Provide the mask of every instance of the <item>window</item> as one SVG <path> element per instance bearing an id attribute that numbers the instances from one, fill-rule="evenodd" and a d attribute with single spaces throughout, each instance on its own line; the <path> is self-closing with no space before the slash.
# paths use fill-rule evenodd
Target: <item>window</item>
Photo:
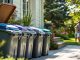
<path id="1" fill-rule="evenodd" d="M 3 0 L 0 0 L 0 3 L 3 3 Z"/>
<path id="2" fill-rule="evenodd" d="M 5 3 L 13 3 L 13 0 L 5 0 Z"/>
<path id="3" fill-rule="evenodd" d="M 5 0 L 6 3 L 10 3 L 10 0 Z"/>
<path id="4" fill-rule="evenodd" d="M 0 0 L 0 3 L 13 3 L 13 0 Z"/>
<path id="5" fill-rule="evenodd" d="M 26 0 L 23 0 L 23 16 L 25 16 L 26 12 Z"/>
<path id="6" fill-rule="evenodd" d="M 29 13 L 28 12 L 29 4 L 28 6 L 29 2 L 27 0 L 23 0 L 23 16 L 24 16 Z"/>

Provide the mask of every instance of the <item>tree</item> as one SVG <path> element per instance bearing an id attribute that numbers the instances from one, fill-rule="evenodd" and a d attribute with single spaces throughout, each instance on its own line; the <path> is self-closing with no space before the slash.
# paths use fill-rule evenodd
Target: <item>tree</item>
<path id="1" fill-rule="evenodd" d="M 70 33 L 74 32 L 74 27 L 78 21 L 79 19 L 80 21 L 80 0 L 66 0 L 67 4 L 67 5 L 69 8 L 69 15 L 73 17 L 67 21 L 65 21 L 65 25 L 70 29 Z"/>
<path id="2" fill-rule="evenodd" d="M 45 10 L 45 14 L 43 15 L 45 15 L 45 19 L 48 20 L 52 21 L 56 26 L 57 27 L 64 26 L 64 20 L 68 19 L 69 18 L 71 17 L 67 15 L 70 15 L 66 12 L 68 12 L 68 8 L 65 4 L 65 0 L 46 0 L 45 3 L 45 7 L 44 5 Z"/>

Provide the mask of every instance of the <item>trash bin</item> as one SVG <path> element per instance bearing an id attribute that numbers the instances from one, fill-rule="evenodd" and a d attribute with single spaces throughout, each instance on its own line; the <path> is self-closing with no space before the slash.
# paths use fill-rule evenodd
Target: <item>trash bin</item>
<path id="1" fill-rule="evenodd" d="M 25 58 L 32 58 L 33 45 L 34 39 L 36 35 L 36 32 L 31 29 L 28 28 L 30 27 L 26 27 L 27 31 L 28 29 L 27 34 L 28 32 L 27 36 L 28 34 L 27 38 L 26 49 L 25 54 Z"/>
<path id="2" fill-rule="evenodd" d="M 24 51 L 26 47 L 27 35 L 26 31 L 25 31 L 23 26 L 17 25 L 13 25 L 15 26 L 20 30 L 21 30 L 22 33 L 20 37 L 21 37 L 20 41 L 18 42 L 19 46 L 18 48 L 20 49 L 18 52 L 18 57 L 24 57 L 25 53 Z"/>
<path id="3" fill-rule="evenodd" d="M 17 55 L 17 47 L 18 47 L 17 43 L 19 39 L 19 35 L 18 37 L 20 30 L 17 29 L 19 28 L 6 24 L 3 23 L 7 23 L 10 17 L 13 13 L 16 7 L 17 6 L 15 6 L 12 4 L 0 4 L 0 55 L 5 56 L 3 57 L 7 57 L 9 54 L 9 56 L 13 56 L 16 57 Z M 11 27 L 10 28 L 10 26 L 11 26 Z"/>
<path id="4" fill-rule="evenodd" d="M 17 51 L 18 45 L 19 35 L 21 31 L 16 27 L 15 26 L 2 23 L 0 23 L 0 44 L 3 44 L 1 45 L 0 46 L 0 55 L 1 55 L 5 57 L 11 56 L 12 57 L 16 57 L 17 55 Z"/>
<path id="5" fill-rule="evenodd" d="M 42 54 L 43 56 L 48 55 L 49 48 L 50 44 L 50 38 L 51 34 L 50 30 L 46 29 L 42 29 L 45 33 L 45 35 L 43 37 L 43 41 Z"/>
<path id="6" fill-rule="evenodd" d="M 32 56 L 33 58 L 40 57 L 42 54 L 42 49 L 43 41 L 43 37 L 44 33 L 41 29 L 33 27 L 29 27 L 34 30 L 37 34 L 34 39 L 33 45 L 33 49 Z"/>
<path id="7" fill-rule="evenodd" d="M 30 29 L 27 28 L 29 27 L 25 27 L 18 25 L 14 25 L 16 26 L 21 30 L 23 34 L 21 40 L 21 48 L 19 49 L 21 49 L 20 53 L 20 57 L 31 58 L 32 58 L 32 54 L 33 46 L 33 41 L 34 35 L 37 33 L 35 32 Z"/>

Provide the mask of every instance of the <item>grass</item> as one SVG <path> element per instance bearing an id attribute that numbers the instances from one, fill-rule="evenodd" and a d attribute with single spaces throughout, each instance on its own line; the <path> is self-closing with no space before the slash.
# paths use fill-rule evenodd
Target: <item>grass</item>
<path id="1" fill-rule="evenodd" d="M 28 58 L 24 59 L 26 58 L 19 58 L 7 57 L 9 58 L 0 57 L 0 60 L 29 60 Z"/>
<path id="2" fill-rule="evenodd" d="M 71 45 L 80 45 L 80 42 L 75 42 L 75 38 L 71 38 L 68 40 L 63 40 L 66 44 Z"/>
<path id="3" fill-rule="evenodd" d="M 15 60 L 17 59 L 11 58 L 13 57 L 6 58 L 0 57 L 0 60 Z M 24 60 L 24 58 L 18 58 L 17 60 Z M 27 58 L 26 60 L 28 60 Z"/>

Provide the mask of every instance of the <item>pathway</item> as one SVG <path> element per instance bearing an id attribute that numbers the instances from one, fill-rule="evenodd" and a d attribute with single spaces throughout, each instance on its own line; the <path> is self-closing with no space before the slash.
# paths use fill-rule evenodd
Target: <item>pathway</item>
<path id="1" fill-rule="evenodd" d="M 33 60 L 80 60 L 80 46 L 72 45 L 67 45 L 67 46 L 58 50 L 54 50 L 50 51 L 48 56 L 44 56 L 37 58 L 30 59 Z"/>

